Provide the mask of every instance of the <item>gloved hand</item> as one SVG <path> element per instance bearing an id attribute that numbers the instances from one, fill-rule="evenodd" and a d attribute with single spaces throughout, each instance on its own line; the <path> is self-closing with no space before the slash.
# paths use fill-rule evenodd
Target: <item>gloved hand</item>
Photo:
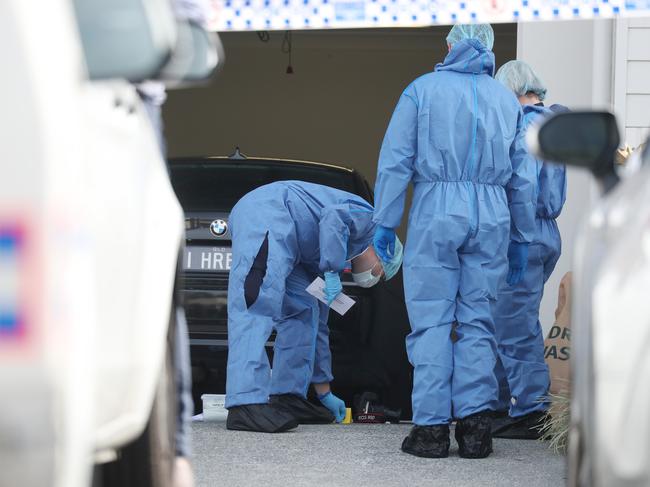
<path id="1" fill-rule="evenodd" d="M 373 244 L 375 251 L 384 262 L 389 262 L 395 251 L 395 240 L 396 238 L 394 229 L 389 228 L 378 225 L 376 228 L 373 240 Z"/>
<path id="2" fill-rule="evenodd" d="M 325 278 L 325 294 L 329 305 L 331 305 L 338 295 L 342 290 L 342 286 L 339 274 L 335 272 L 325 272 L 324 276 Z"/>
<path id="3" fill-rule="evenodd" d="M 528 243 L 519 243 L 511 240 L 508 250 L 509 271 L 507 277 L 507 283 L 511 286 L 513 286 L 520 282 L 527 268 L 528 256 Z"/>
<path id="4" fill-rule="evenodd" d="M 346 411 L 346 407 L 344 402 L 330 391 L 323 395 L 317 395 L 320 401 L 335 417 L 337 423 L 341 423 L 345 419 Z"/>

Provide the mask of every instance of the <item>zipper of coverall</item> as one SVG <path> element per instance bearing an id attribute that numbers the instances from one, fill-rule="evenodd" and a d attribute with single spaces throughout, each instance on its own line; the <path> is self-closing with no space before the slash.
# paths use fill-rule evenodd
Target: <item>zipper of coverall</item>
<path id="1" fill-rule="evenodd" d="M 473 102 L 473 115 L 472 142 L 470 148 L 468 164 L 466 168 L 468 195 L 470 202 L 471 217 L 470 222 L 470 228 L 469 237 L 475 237 L 478 231 L 478 196 L 476 186 L 472 181 L 474 175 L 476 152 L 476 140 L 478 128 L 478 106 L 477 83 L 477 75 L 473 73 L 472 76 Z"/>

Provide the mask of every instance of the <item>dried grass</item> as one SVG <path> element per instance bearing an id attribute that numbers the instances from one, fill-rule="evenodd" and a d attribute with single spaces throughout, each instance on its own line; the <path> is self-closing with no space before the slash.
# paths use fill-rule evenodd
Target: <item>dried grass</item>
<path id="1" fill-rule="evenodd" d="M 549 394 L 548 400 L 552 403 L 540 429 L 542 434 L 541 441 L 549 441 L 549 448 L 555 452 L 561 454 L 566 453 L 568 444 L 568 437 L 570 418 L 570 397 L 569 392 L 562 391 L 556 394 Z"/>

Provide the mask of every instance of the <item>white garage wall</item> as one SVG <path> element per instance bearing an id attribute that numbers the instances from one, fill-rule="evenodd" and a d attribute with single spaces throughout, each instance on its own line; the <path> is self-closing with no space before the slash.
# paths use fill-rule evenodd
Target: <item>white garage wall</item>
<path id="1" fill-rule="evenodd" d="M 616 75 L 614 79 L 614 106 L 624 135 L 623 142 L 634 148 L 644 142 L 650 131 L 650 19 L 636 18 L 632 19 L 620 19 L 615 22 L 615 34 L 614 63 Z"/>
<path id="2" fill-rule="evenodd" d="M 517 58 L 529 63 L 546 83 L 548 88 L 546 104 L 560 103 L 573 109 L 588 108 L 612 109 L 612 64 L 613 20 L 586 21 L 523 23 L 518 25 L 518 43 Z M 590 209 L 590 203 L 596 198 L 598 193 L 590 175 L 583 170 L 569 169 L 567 200 L 564 210 L 558 221 L 563 241 L 563 254 L 546 286 L 539 319 L 546 333 L 553 323 L 559 283 L 563 275 L 571 269 L 575 239 L 582 219 Z"/>

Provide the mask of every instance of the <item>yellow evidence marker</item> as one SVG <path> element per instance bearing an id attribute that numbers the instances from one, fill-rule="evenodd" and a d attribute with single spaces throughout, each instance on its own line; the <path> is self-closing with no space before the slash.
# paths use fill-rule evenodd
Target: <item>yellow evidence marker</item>
<path id="1" fill-rule="evenodd" d="M 342 422 L 342 424 L 351 424 L 352 422 L 352 415 L 351 408 L 346 408 L 346 413 L 345 417 Z"/>

